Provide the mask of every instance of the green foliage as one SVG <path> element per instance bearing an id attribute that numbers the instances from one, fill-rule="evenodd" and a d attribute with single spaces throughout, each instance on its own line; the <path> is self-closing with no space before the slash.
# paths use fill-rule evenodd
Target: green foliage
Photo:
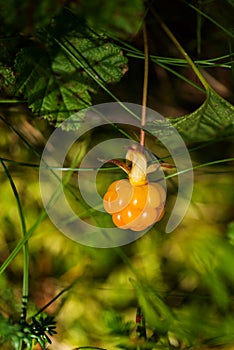
<path id="1" fill-rule="evenodd" d="M 47 218 L 40 198 L 37 175 L 41 149 L 46 138 L 47 120 L 55 126 L 74 113 L 91 105 L 94 95 L 103 89 L 109 98 L 120 101 L 109 89 L 108 84 L 118 83 L 127 69 L 127 56 L 140 60 L 144 58 L 141 39 L 133 43 L 117 41 L 117 37 L 127 39 L 132 38 L 140 27 L 145 9 L 142 1 L 103 0 L 98 3 L 94 0 L 66 1 L 61 0 L 45 1 L 0 1 L 1 36 L 0 41 L 0 86 L 2 103 L 16 97 L 33 111 L 24 116 L 21 109 L 15 109 L 15 120 L 11 109 L 6 108 L 5 117 L 0 119 L 2 134 L 0 139 L 2 171 L 1 175 L 0 232 L 0 251 L 2 259 L 0 270 L 4 275 L 0 282 L 0 342 L 5 349 L 10 341 L 17 350 L 32 349 L 34 345 L 56 349 L 57 345 L 85 350 L 123 349 L 142 350 L 171 349 L 174 342 L 179 349 L 234 344 L 233 292 L 234 287 L 233 258 L 234 254 L 233 195 L 231 176 L 233 169 L 229 164 L 231 151 L 230 143 L 223 150 L 216 141 L 230 139 L 233 134 L 234 107 L 208 85 L 206 100 L 195 112 L 170 120 L 187 142 L 200 142 L 196 150 L 191 149 L 194 160 L 195 183 L 193 201 L 185 218 L 178 229 L 169 236 L 164 235 L 162 223 L 156 226 L 137 242 L 115 251 L 110 249 L 100 250 L 81 246 L 69 240 L 56 230 Z M 64 182 L 65 192 L 72 194 L 74 207 L 89 223 L 93 220 L 101 226 L 109 223 L 110 217 L 106 214 L 93 213 L 82 201 L 74 182 L 72 169 Z M 42 304 L 41 310 L 50 307 L 57 320 L 55 345 L 51 344 L 55 333 L 55 323 L 53 317 L 40 315 L 27 319 L 31 304 L 25 304 L 25 319 L 19 320 L 20 289 L 22 276 L 29 286 L 30 298 L 33 305 Z M 198 67 L 227 69 L 231 74 L 233 53 L 222 52 L 220 58 L 198 59 L 194 61 Z M 188 68 L 187 61 L 176 57 L 161 57 L 149 55 L 153 69 L 156 65 Z M 97 187 L 101 188 L 118 176 L 113 169 L 100 172 L 101 176 L 97 178 Z M 145 335 L 140 337 L 134 318 L 138 307 L 143 310 Z M 166 216 L 170 214 L 170 206 L 176 191 L 176 185 L 171 176 L 168 191 Z M 89 136 L 76 145 L 82 155 L 87 152 L 90 142 L 97 142 Z M 140 91 L 142 81 L 133 77 L 126 89 L 134 91 L 134 84 Z M 19 254 L 29 239 L 29 261 Z M 203 167 L 204 156 L 208 159 L 206 165 L 216 164 L 217 168 Z M 177 70 L 176 75 L 182 81 L 191 82 Z M 78 128 L 83 119 L 81 115 L 72 127 Z M 34 147 L 28 140 L 32 133 L 35 137 Z M 103 140 L 105 131 L 98 132 L 99 140 Z M 217 157 L 216 152 L 221 156 L 216 163 L 209 160 Z M 224 184 L 219 187 L 218 176 L 222 177 Z M 211 140 L 213 149 L 204 148 Z M 216 9 L 209 20 L 214 25 L 217 21 L 210 20 L 215 16 Z M 20 235 L 20 223 L 23 229 L 24 239 Z M 149 15 L 147 25 L 152 25 L 152 19 Z M 72 152 L 70 160 L 77 164 Z M 202 26 L 198 33 L 202 41 Z M 217 1 L 205 2 L 215 6 Z M 202 5 L 197 13 L 203 15 Z M 38 133 L 43 141 L 37 143 Z M 226 25 L 225 15 L 221 30 Z M 122 94 L 121 85 L 116 95 Z M 133 67 L 133 76 L 139 67 Z M 33 116 L 43 116 L 46 121 L 40 119 Z M 192 82 L 193 87 L 197 88 L 196 82 Z M 131 134 L 128 129 L 124 136 Z M 230 34 L 230 29 L 222 32 Z M 156 80 L 152 72 L 151 80 Z"/>
<path id="2" fill-rule="evenodd" d="M 98 86 L 104 87 L 108 84 L 118 82 L 127 70 L 127 60 L 118 46 L 105 37 L 90 29 L 83 17 L 73 15 L 68 9 L 62 10 L 63 1 L 50 4 L 46 1 L 34 3 L 33 10 L 28 2 L 15 7 L 14 1 L 2 3 L 2 14 L 9 12 L 11 16 L 5 16 L 2 22 L 6 35 L 15 34 L 14 41 L 16 45 L 12 47 L 12 38 L 0 40 L 2 67 L 0 73 L 3 96 L 13 98 L 15 93 L 26 98 L 29 106 L 36 115 L 43 116 L 56 126 L 73 114 L 91 105 L 92 101 L 90 94 L 97 91 Z M 31 20 L 29 23 L 27 11 L 35 11 L 35 16 L 30 16 Z M 25 15 L 19 21 L 15 20 L 21 12 Z M 29 33 L 33 33 L 33 37 L 27 37 Z M 17 55 L 14 65 L 13 55 Z M 21 36 L 15 33 L 21 31 Z M 14 72 L 16 73 L 16 83 L 15 81 Z"/>
<path id="3" fill-rule="evenodd" d="M 62 15 L 56 19 L 53 25 L 39 35 L 40 45 L 37 43 L 21 50 L 16 59 L 17 83 L 17 88 L 19 93 L 23 93 L 28 100 L 33 112 L 38 115 L 42 115 L 56 126 L 73 114 L 91 105 L 91 101 L 90 92 L 94 92 L 97 87 L 96 81 L 101 84 L 114 83 L 120 80 L 126 68 L 127 60 L 122 54 L 120 49 L 115 44 L 108 42 L 106 38 L 100 36 L 91 31 L 82 20 L 75 17 L 67 11 Z"/>
<path id="4" fill-rule="evenodd" d="M 234 109 L 233 105 L 232 105 L 210 88 L 209 88 L 205 102 L 194 112 L 190 114 L 180 117 L 171 119 L 172 124 L 174 125 L 186 141 L 193 142 L 202 142 L 218 138 L 232 136 L 234 135 Z"/>
<path id="5" fill-rule="evenodd" d="M 44 316 L 40 313 L 39 317 L 33 317 L 29 323 L 25 321 L 18 324 L 13 324 L 6 318 L 0 315 L 0 343 L 4 344 L 5 342 L 10 340 L 15 349 L 19 349 L 20 345 L 22 342 L 27 345 L 28 349 L 32 349 L 32 345 L 39 343 L 42 348 L 44 349 L 48 343 L 51 343 L 49 336 L 56 333 L 55 328 L 55 322 L 53 317 L 49 316 Z"/>
<path id="6" fill-rule="evenodd" d="M 27 345 L 29 349 L 31 348 L 33 343 L 35 344 L 39 343 L 42 348 L 44 349 L 49 342 L 50 345 L 51 341 L 48 335 L 52 335 L 56 334 L 55 328 L 56 328 L 55 322 L 53 317 L 40 314 L 39 317 L 33 317 L 31 321 L 29 322 L 24 322 L 20 324 L 20 330 L 18 333 L 18 339 L 14 340 L 19 342 L 22 341 Z"/>
<path id="7" fill-rule="evenodd" d="M 10 45 L 12 40 L 2 40 L 0 44 L 2 49 L 0 58 L 3 62 L 10 61 L 13 51 L 18 50 L 15 66 L 7 66 L 4 62 L 0 71 L 3 95 L 14 97 L 14 89 L 20 95 L 27 99 L 29 106 L 35 115 L 43 116 L 53 125 L 57 126 L 68 117 L 92 104 L 92 94 L 97 91 L 98 85 L 106 90 L 106 84 L 115 83 L 119 81 L 127 69 L 127 60 L 118 46 L 102 35 L 98 34 L 97 28 L 103 30 L 120 37 L 135 34 L 141 25 L 144 9 L 142 0 L 136 0 L 132 2 L 103 0 L 102 3 L 81 1 L 78 6 L 71 2 L 64 12 L 63 8 L 64 2 L 55 0 L 51 3 L 46 1 L 40 2 L 36 1 L 32 9 L 29 2 L 16 5 L 14 1 L 5 2 L 2 0 L 0 4 L 2 11 L 1 16 L 6 35 L 21 32 L 14 49 Z M 206 141 L 218 137 L 233 135 L 233 106 L 226 101 L 210 88 L 207 93 L 206 101 L 193 113 L 173 119 L 173 124 L 188 142 Z M 78 120 L 74 128 L 78 128 L 82 120 Z M 29 39 L 27 35 L 33 33 L 33 37 Z M 16 87 L 15 82 L 14 71 L 16 71 Z M 28 15 L 30 10 L 31 22 Z M 69 7 L 76 15 L 72 14 Z M 20 16 L 21 20 L 15 21 Z"/>

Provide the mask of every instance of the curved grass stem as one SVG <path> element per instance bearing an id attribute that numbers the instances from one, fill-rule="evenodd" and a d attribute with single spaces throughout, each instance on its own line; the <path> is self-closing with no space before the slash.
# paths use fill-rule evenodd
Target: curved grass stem
<path id="1" fill-rule="evenodd" d="M 156 12 L 152 9 L 151 10 L 151 11 L 154 16 L 160 24 L 162 28 L 164 31 L 174 44 L 175 46 L 187 62 L 194 72 L 204 87 L 207 93 L 208 92 L 209 92 L 210 87 L 208 83 L 198 68 L 188 54 L 184 49 L 176 38 L 164 22 Z"/>

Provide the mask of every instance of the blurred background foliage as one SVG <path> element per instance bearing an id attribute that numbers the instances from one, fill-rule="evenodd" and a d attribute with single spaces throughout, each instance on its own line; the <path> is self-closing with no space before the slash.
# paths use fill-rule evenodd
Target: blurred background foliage
<path id="1" fill-rule="evenodd" d="M 57 319 L 56 335 L 50 336 L 52 343 L 47 348 L 53 350 L 65 350 L 88 346 L 109 349 L 202 349 L 211 348 L 234 349 L 234 314 L 233 303 L 234 281 L 234 235 L 233 212 L 234 206 L 233 161 L 197 168 L 200 164 L 233 158 L 233 22 L 234 6 L 232 1 L 205 0 L 189 1 L 156 0 L 145 4 L 141 0 L 127 1 L 119 0 L 99 1 L 7 1 L 0 0 L 1 35 L 0 40 L 0 83 L 1 101 L 0 140 L 1 158 L 12 177 L 21 202 L 27 229 L 38 223 L 29 241 L 29 301 L 27 313 L 29 319 L 49 303 L 44 311 Z M 184 118 L 182 128 L 194 165 L 194 192 L 188 212 L 179 227 L 168 236 L 163 231 L 176 195 L 176 179 L 168 179 L 168 197 L 165 218 L 139 240 L 120 249 L 98 249 L 82 246 L 70 240 L 55 228 L 48 218 L 38 221 L 43 210 L 38 180 L 40 156 L 47 140 L 57 124 L 78 109 L 93 103 L 121 100 L 140 104 L 142 97 L 144 59 L 141 25 L 146 17 L 149 40 L 149 48 L 152 59 L 150 65 L 148 106 L 167 116 L 178 119 L 197 110 L 207 98 L 206 92 L 191 69 L 165 34 L 149 8 L 153 9 L 165 22 L 199 68 L 209 85 L 218 95 L 211 118 L 217 119 L 224 129 L 212 126 L 213 134 L 206 134 L 208 119 L 204 119 L 205 127 L 196 134 Z M 11 349 L 19 331 L 24 260 L 21 250 L 11 262 L 0 278 L 0 340 L 2 349 Z M 0 259 L 2 265 L 22 238 L 21 225 L 16 199 L 3 166 L 0 172 L 1 199 L 0 208 Z M 94 144 L 105 139 L 107 135 L 116 135 L 116 130 L 99 130 L 81 140 L 78 145 L 84 154 Z M 100 192 L 104 193 L 108 183 L 124 175 L 118 170 L 100 172 L 98 179 Z M 135 317 L 139 304 L 145 314 L 147 338 L 139 337 Z M 167 157 L 167 152 L 148 135 L 145 144 L 160 157 Z M 94 51 L 98 58 L 91 66 L 84 64 L 92 58 L 93 49 L 111 44 L 111 54 L 106 58 L 102 51 Z M 64 32 L 70 38 L 76 50 L 62 55 L 60 50 L 65 46 Z M 126 134 L 138 140 L 139 131 L 125 129 Z M 99 68 L 100 80 L 94 81 L 93 64 Z M 58 108 L 58 101 L 67 101 L 66 109 Z M 75 193 L 74 174 L 68 184 Z M 204 111 L 195 114 L 199 120 L 205 115 Z M 38 56 L 45 65 L 36 65 Z M 65 12 L 69 19 L 63 23 Z M 76 45 L 77 31 L 80 39 Z M 84 207 L 80 201 L 77 209 Z M 86 24 L 80 31 L 81 22 Z M 41 349 L 39 343 L 33 348 Z M 71 151 L 69 162 L 74 157 Z"/>

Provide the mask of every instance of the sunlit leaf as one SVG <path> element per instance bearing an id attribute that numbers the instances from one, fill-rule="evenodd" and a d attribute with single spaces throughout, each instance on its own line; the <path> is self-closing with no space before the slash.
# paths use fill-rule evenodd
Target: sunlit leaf
<path id="1" fill-rule="evenodd" d="M 75 18 L 67 13 L 57 19 L 56 24 L 46 33 L 40 35 L 40 41 L 44 40 L 43 44 L 36 43 L 29 47 L 22 49 L 17 56 L 16 65 L 16 69 L 18 73 L 18 78 L 17 82 L 18 92 L 22 93 L 28 100 L 30 107 L 35 114 L 43 116 L 57 126 L 63 121 L 77 112 L 91 105 L 91 98 L 90 93 L 95 92 L 98 86 L 98 80 L 102 84 L 118 82 L 126 70 L 127 59 L 123 56 L 119 47 L 112 43 L 88 30 L 88 28 L 79 24 Z M 79 127 L 79 121 L 77 121 L 75 128 Z M 65 24 L 61 23 L 65 20 Z"/>
<path id="2" fill-rule="evenodd" d="M 230 136 L 234 134 L 234 106 L 229 103 L 210 88 L 205 101 L 197 110 L 190 114 L 176 118 L 170 120 L 185 140 L 192 142 L 200 142 L 209 140 L 217 138 L 223 136 Z"/>
<path id="3" fill-rule="evenodd" d="M 41 52 L 40 48 L 38 46 L 23 49 L 18 55 L 16 69 L 21 70 L 20 76 L 18 80 L 18 91 L 24 94 L 24 95 L 28 100 L 29 106 L 33 112 L 44 117 L 50 121 L 57 125 L 65 119 L 80 109 L 84 108 L 91 104 L 91 100 L 88 87 L 85 83 L 77 80 L 77 76 L 78 74 L 72 66 L 68 63 L 70 73 L 63 74 L 59 70 L 59 63 L 63 68 L 63 61 L 47 52 Z"/>

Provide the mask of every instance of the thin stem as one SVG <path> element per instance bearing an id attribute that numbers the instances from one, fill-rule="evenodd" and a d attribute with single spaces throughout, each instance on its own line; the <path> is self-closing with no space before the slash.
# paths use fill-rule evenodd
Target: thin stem
<path id="1" fill-rule="evenodd" d="M 39 310 L 38 311 L 38 312 L 33 315 L 34 318 L 38 316 L 40 314 L 59 298 L 66 292 L 71 289 L 74 283 L 72 283 L 69 287 L 65 288 L 61 291 L 53 298 Z"/>
<path id="2" fill-rule="evenodd" d="M 147 99 L 148 85 L 148 81 L 149 61 L 149 56 L 148 41 L 146 25 L 145 21 L 144 20 L 143 26 L 143 30 L 144 50 L 144 78 L 143 87 L 142 106 L 142 111 L 141 128 L 142 126 L 140 133 L 140 144 L 143 148 L 144 145 L 145 137 L 145 132 L 143 128 L 144 128 L 146 121 L 146 111 Z"/>
<path id="3" fill-rule="evenodd" d="M 158 21 L 160 24 L 162 28 L 178 50 L 183 56 L 188 63 L 203 85 L 206 90 L 206 92 L 209 92 L 210 87 L 208 83 L 201 73 L 198 68 L 194 63 L 192 59 L 190 58 L 188 54 L 180 44 L 173 34 L 167 26 L 153 9 L 151 9 L 151 11 L 154 16 Z"/>
<path id="4" fill-rule="evenodd" d="M 220 164 L 228 162 L 230 162 L 234 161 L 234 158 L 225 158 L 227 159 L 223 159 L 210 162 L 199 164 L 190 168 L 185 169 L 181 171 L 171 174 L 168 175 L 164 178 L 168 179 L 173 177 L 190 171 L 193 170 L 201 168 L 208 166 Z"/>
<path id="5" fill-rule="evenodd" d="M 9 171 L 7 167 L 2 159 L 0 159 L 0 163 L 1 163 L 4 170 L 8 178 L 13 192 L 17 203 L 18 210 L 21 223 L 21 227 L 23 234 L 24 235 L 26 231 L 26 225 L 24 216 L 20 200 L 17 189 L 16 188 L 15 184 Z"/>

